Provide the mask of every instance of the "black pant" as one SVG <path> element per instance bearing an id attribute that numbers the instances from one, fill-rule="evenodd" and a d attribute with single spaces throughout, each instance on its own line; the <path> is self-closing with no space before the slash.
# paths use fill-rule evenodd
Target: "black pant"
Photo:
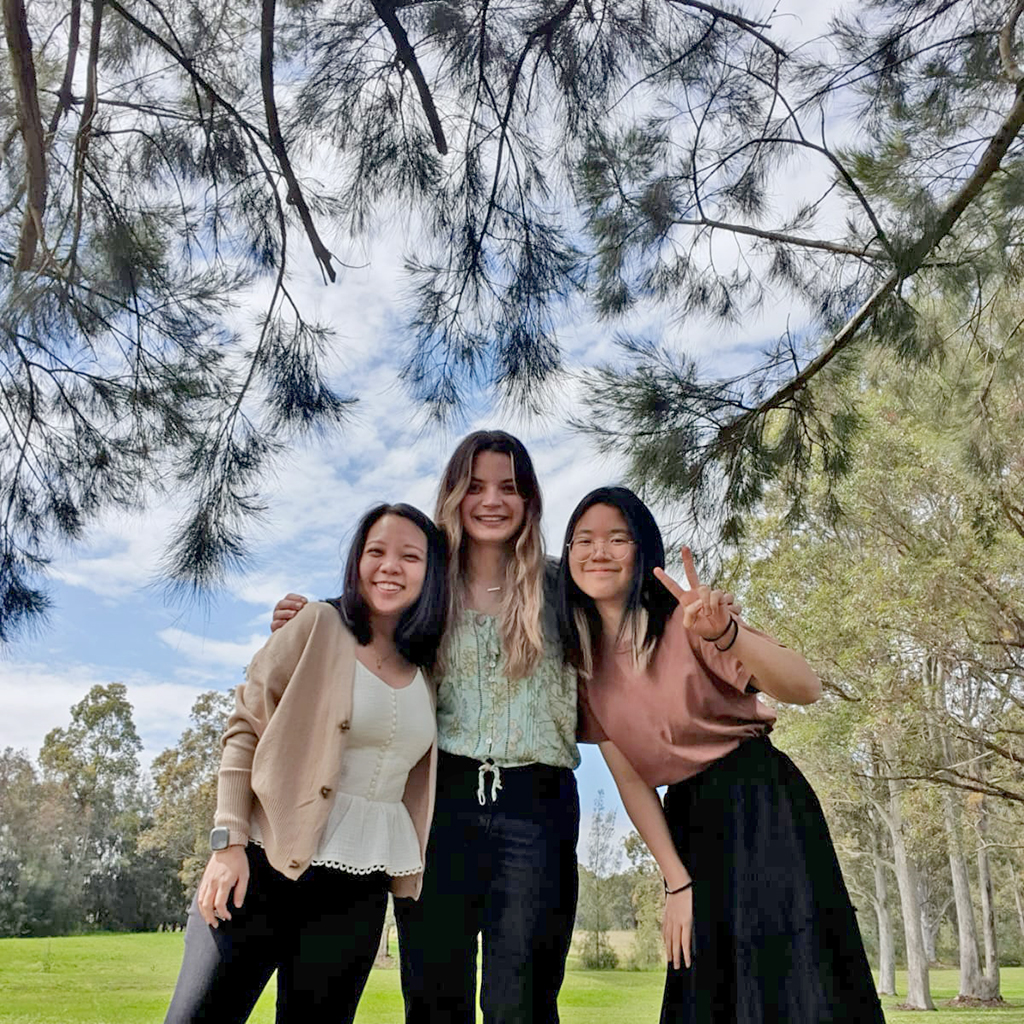
<path id="1" fill-rule="evenodd" d="M 271 867 L 262 848 L 252 845 L 247 848 L 251 877 L 242 909 L 231 908 L 232 918 L 213 929 L 202 920 L 194 899 L 188 918 L 183 962 L 165 1024 L 206 1021 L 224 1024 L 244 1023 L 274 970 L 278 970 L 276 1024 L 303 1024 L 320 1021 L 342 1024 L 352 1021 L 375 957 L 386 910 L 387 878 L 384 874 L 356 875 L 326 867 L 312 867 L 294 882 Z"/>
<path id="2" fill-rule="evenodd" d="M 441 753 L 435 812 L 427 853 L 423 892 L 420 900 L 395 900 L 407 1024 L 475 1024 L 477 936 L 483 934 L 481 1002 L 485 1024 L 558 1024 L 557 999 L 572 935 L 578 886 L 576 844 L 579 828 L 579 804 L 574 774 L 568 769 L 537 765 L 501 770 L 502 787 L 492 801 L 491 777 L 487 775 L 485 807 L 478 802 L 478 761 Z"/>

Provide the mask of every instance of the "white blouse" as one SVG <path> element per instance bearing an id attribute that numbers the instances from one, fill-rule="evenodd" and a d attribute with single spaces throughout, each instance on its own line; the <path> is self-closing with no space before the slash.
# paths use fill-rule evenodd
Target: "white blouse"
<path id="1" fill-rule="evenodd" d="M 402 799 L 409 773 L 427 751 L 435 738 L 436 723 L 425 679 L 419 670 L 408 685 L 397 690 L 357 661 L 355 670 L 351 724 L 332 808 L 313 863 L 361 875 L 381 871 L 393 877 L 415 874 L 423 869 L 415 827 Z"/>

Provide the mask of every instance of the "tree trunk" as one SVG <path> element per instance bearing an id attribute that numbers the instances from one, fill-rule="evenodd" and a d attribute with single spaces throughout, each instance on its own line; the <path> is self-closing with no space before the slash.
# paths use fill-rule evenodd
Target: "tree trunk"
<path id="1" fill-rule="evenodd" d="M 958 932 L 959 986 L 959 997 L 984 998 L 984 986 L 978 950 L 978 943 L 966 856 L 964 852 L 961 839 L 958 801 L 959 797 L 950 787 L 942 786 L 943 812 L 953 889 Z"/>
<path id="2" fill-rule="evenodd" d="M 881 843 L 877 830 L 872 828 L 872 855 L 875 895 L 874 907 L 877 921 L 879 941 L 878 990 L 880 994 L 892 995 L 896 994 L 895 973 L 895 946 L 891 916 L 888 904 L 886 865 L 882 856 Z M 1022 917 L 1022 932 L 1024 932 L 1024 917 Z M 871 819 L 875 823 L 875 814 Z"/>
<path id="3" fill-rule="evenodd" d="M 389 942 L 391 929 L 386 920 L 383 925 L 376 955 L 376 960 L 381 961 L 387 958 L 389 953 Z"/>
<path id="4" fill-rule="evenodd" d="M 1022 900 L 1013 863 L 1010 861 L 1009 867 L 1011 882 L 1018 919 L 1018 923 L 1021 933 L 1022 939 L 1024 939 L 1024 903 Z"/>
<path id="5" fill-rule="evenodd" d="M 982 929 L 985 949 L 985 999 L 990 1000 L 1000 999 L 1000 972 L 998 956 L 993 890 L 987 844 L 988 817 L 985 799 L 982 795 L 978 803 L 979 810 L 978 831 L 980 841 L 977 854 L 979 889 L 981 898 Z"/>
<path id="6" fill-rule="evenodd" d="M 928 962 L 925 951 L 921 920 L 921 909 L 918 894 L 917 868 L 908 852 L 903 833 L 902 802 L 903 782 L 891 778 L 888 782 L 889 800 L 887 822 L 891 832 L 897 880 L 903 917 L 907 958 L 908 991 L 904 1006 L 908 1008 L 924 1010 L 935 1009 L 930 993 Z M 892 736 L 882 733 L 882 748 L 890 773 L 897 762 L 895 743 Z"/>
<path id="7" fill-rule="evenodd" d="M 921 914 L 921 925 L 924 953 L 928 964 L 937 963 L 936 938 L 940 920 L 937 916 L 932 915 L 928 903 L 928 895 L 922 882 L 920 872 L 917 877 L 918 884 L 919 900 Z"/>
<path id="8" fill-rule="evenodd" d="M 948 786 L 940 786 L 944 828 L 950 867 L 958 934 L 959 998 L 984 998 L 985 985 L 981 970 L 967 859 L 962 840 L 961 793 Z M 955 763 L 953 745 L 948 733 L 938 722 L 946 710 L 946 680 L 943 668 L 936 660 L 928 659 L 925 679 L 926 701 L 934 712 L 928 726 L 933 745 L 941 752 L 943 767 L 949 767 Z M 930 682 L 928 676 L 929 669 L 933 670 L 934 676 Z"/>

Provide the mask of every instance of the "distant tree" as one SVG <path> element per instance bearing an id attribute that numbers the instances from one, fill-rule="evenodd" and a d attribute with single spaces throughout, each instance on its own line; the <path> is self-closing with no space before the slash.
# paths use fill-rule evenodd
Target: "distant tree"
<path id="1" fill-rule="evenodd" d="M 32 858 L 35 835 L 34 822 L 39 793 L 38 781 L 32 764 L 25 755 L 8 747 L 0 755 L 0 936 L 8 937 L 27 934 L 31 931 L 30 908 L 33 898 L 27 891 L 32 871 L 26 871 L 27 862 Z"/>
<path id="2" fill-rule="evenodd" d="M 636 921 L 633 945 L 628 958 L 628 966 L 632 969 L 643 969 L 661 964 L 665 959 L 665 951 L 661 928 L 661 923 L 664 906 L 663 880 L 656 862 L 637 832 L 633 831 L 625 839 L 624 846 L 631 868 L 632 883 L 631 898 Z"/>
<path id="3" fill-rule="evenodd" d="M 582 965 L 588 969 L 614 969 L 618 963 L 618 957 L 608 940 L 608 932 L 612 926 L 609 895 L 611 877 L 618 867 L 619 855 L 614 842 L 616 810 L 604 810 L 604 790 L 598 790 L 593 807 L 587 850 L 587 872 L 581 876 L 580 905 L 589 922 L 581 953 Z"/>
<path id="4" fill-rule="evenodd" d="M 207 691 L 195 699 L 189 715 L 192 724 L 183 732 L 176 746 L 168 748 L 154 758 L 151 769 L 154 782 L 155 802 L 151 823 L 140 835 L 139 850 L 158 852 L 174 863 L 187 900 L 195 890 L 209 855 L 208 838 L 216 806 L 217 773 L 220 760 L 220 741 L 233 701 L 230 692 Z"/>
<path id="5" fill-rule="evenodd" d="M 87 695 L 71 708 L 71 723 L 48 732 L 38 757 L 43 773 L 44 810 L 61 818 L 50 832 L 48 844 L 59 857 L 61 888 L 75 896 L 77 926 L 121 930 L 148 928 L 169 921 L 167 878 L 173 881 L 174 863 L 137 851 L 138 838 L 148 819 L 148 800 L 140 779 L 139 758 L 141 747 L 125 685 L 118 683 L 93 686 Z"/>

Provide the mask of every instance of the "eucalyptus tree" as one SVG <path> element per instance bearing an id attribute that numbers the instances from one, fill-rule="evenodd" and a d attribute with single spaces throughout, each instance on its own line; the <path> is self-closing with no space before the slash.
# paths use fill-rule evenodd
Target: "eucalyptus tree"
<path id="1" fill-rule="evenodd" d="M 220 761 L 221 739 L 233 702 L 229 692 L 207 691 L 195 699 L 189 714 L 191 725 L 184 730 L 175 746 L 167 748 L 154 758 L 151 768 L 154 785 L 154 808 L 151 824 L 139 836 L 139 851 L 156 851 L 168 857 L 175 864 L 183 892 L 190 896 L 196 889 L 209 856 L 208 834 L 216 809 L 217 773 Z"/>
<path id="2" fill-rule="evenodd" d="M 1019 657 L 1023 642 L 1024 581 L 1019 569 L 1024 552 L 1018 518 L 1023 488 L 1020 339 L 999 327 L 1005 310 L 992 306 L 973 332 L 962 331 L 948 344 L 947 359 L 909 373 L 890 358 L 876 359 L 856 383 L 866 422 L 855 440 L 851 472 L 830 491 L 821 479 L 810 489 L 803 519 L 787 518 L 778 488 L 753 522 L 749 548 L 736 557 L 761 616 L 806 651 L 846 709 L 860 707 L 861 742 L 849 745 L 848 768 L 865 800 L 889 826 L 910 957 L 918 943 L 922 888 L 950 891 L 955 903 L 962 999 L 999 999 L 998 950 L 992 864 L 1014 855 L 998 849 L 1020 827 L 1024 680 Z M 928 846 L 947 850 L 948 879 L 921 876 Z M 955 303 L 935 303 L 921 312 L 938 329 L 951 318 Z M 989 804 L 999 805 L 1000 838 L 989 831 Z M 926 930 L 921 928 L 918 976 L 922 980 Z M 837 498 L 845 513 L 836 519 L 829 503 Z M 928 928 L 933 931 L 938 912 L 928 910 Z M 888 788 L 888 804 L 879 797 L 879 786 Z M 978 954 L 982 940 L 985 948 L 984 972 Z"/>

